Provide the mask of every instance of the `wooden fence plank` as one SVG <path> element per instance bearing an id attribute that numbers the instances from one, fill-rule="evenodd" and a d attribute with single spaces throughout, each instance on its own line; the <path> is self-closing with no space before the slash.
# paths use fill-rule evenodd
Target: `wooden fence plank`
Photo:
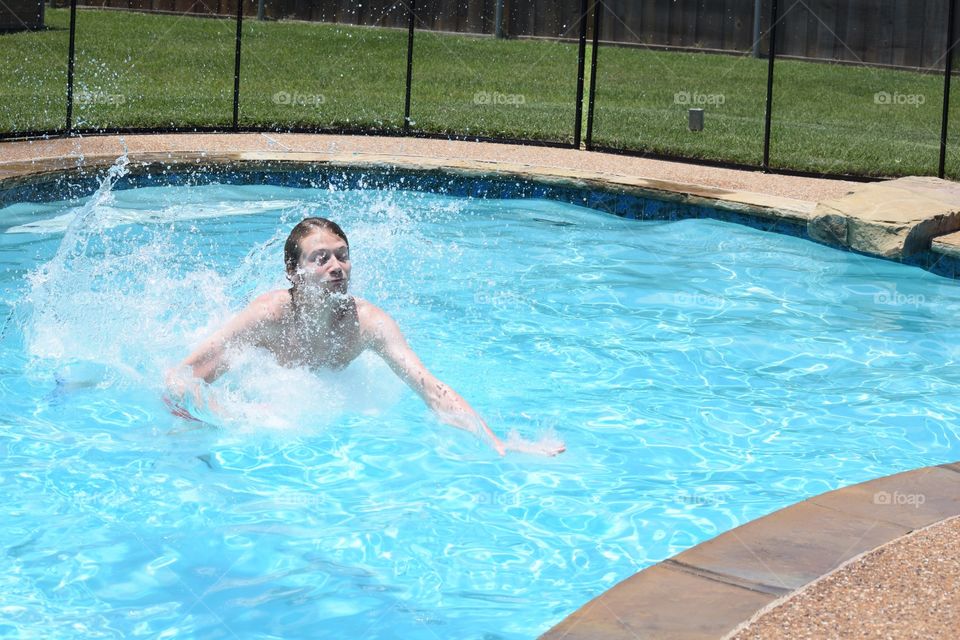
<path id="1" fill-rule="evenodd" d="M 462 12 L 463 6 L 461 2 L 445 3 L 441 3 L 439 13 L 444 21 L 445 26 L 444 31 L 459 32 L 464 31 Z"/>
<path id="2" fill-rule="evenodd" d="M 337 0 L 335 8 L 335 21 L 340 23 L 349 24 L 350 22 L 350 0 Z"/>
<path id="3" fill-rule="evenodd" d="M 559 15 L 560 23 L 557 28 L 569 37 L 579 38 L 580 28 L 580 4 L 579 0 L 567 0 L 559 4 L 561 10 Z M 586 19 L 587 35 L 588 40 L 592 35 L 592 13 L 590 9 L 590 2 L 588 2 L 587 10 L 588 14 Z"/>
<path id="4" fill-rule="evenodd" d="M 521 22 L 521 35 L 535 35 L 537 31 L 536 27 L 538 23 L 538 13 L 541 11 L 540 2 L 532 2 L 527 5 L 527 12 Z"/>
<path id="5" fill-rule="evenodd" d="M 855 2 L 861 6 L 861 18 L 860 25 L 863 35 L 861 42 L 861 48 L 855 48 L 859 60 L 866 61 L 878 56 L 880 36 L 879 37 L 881 15 L 877 5 L 883 0 L 876 0 L 868 4 L 863 0 L 855 0 Z"/>
<path id="6" fill-rule="evenodd" d="M 626 12 L 624 9 L 624 4 L 622 0 L 609 0 L 604 5 L 602 11 L 602 16 L 600 28 L 600 39 L 605 41 L 628 42 L 636 42 L 633 36 L 623 23 L 626 22 Z"/>
<path id="7" fill-rule="evenodd" d="M 886 64 L 892 64 L 894 57 L 894 5 L 897 0 L 880 0 L 875 10 L 876 17 L 878 25 L 876 35 L 878 36 L 875 42 L 876 52 L 876 61 Z"/>
<path id="8" fill-rule="evenodd" d="M 920 53 L 922 67 L 930 67 L 943 64 L 937 60 L 942 56 L 945 46 L 945 37 L 943 29 L 935 30 L 935 24 L 946 24 L 947 8 L 947 0 L 925 0 L 923 8 L 923 28 L 921 32 Z"/>
<path id="9" fill-rule="evenodd" d="M 831 3 L 827 3 L 816 0 L 808 0 L 806 4 L 806 36 L 803 40 L 800 51 L 800 55 L 807 57 L 813 57 L 818 47 L 819 28 L 828 18 L 825 14 L 828 7 Z M 827 23 L 832 28 L 832 21 Z"/>
<path id="10" fill-rule="evenodd" d="M 722 36 L 722 28 L 720 28 L 720 22 L 717 18 L 718 13 L 722 14 L 723 8 L 723 0 L 715 0 L 708 2 L 704 0 L 699 0 L 694 7 L 692 30 L 692 41 L 694 45 L 699 47 L 720 48 L 720 42 L 718 36 Z"/>
<path id="11" fill-rule="evenodd" d="M 427 11 L 424 17 L 431 29 L 446 31 L 455 31 L 455 17 L 451 20 L 451 13 L 445 3 L 439 0 L 427 0 L 426 4 Z M 418 2 L 418 14 L 419 10 L 420 2 Z"/>
<path id="12" fill-rule="evenodd" d="M 737 14 L 738 4 L 743 4 L 735 0 L 725 0 L 723 7 L 724 12 L 723 19 L 721 26 L 720 45 L 720 49 L 745 50 L 749 47 L 749 43 L 742 43 L 738 42 L 745 31 L 749 32 L 752 21 L 752 6 L 749 14 L 741 15 Z"/>
<path id="13" fill-rule="evenodd" d="M 466 8 L 466 29 L 473 33 L 483 33 L 483 25 L 484 2 L 481 0 L 469 2 Z"/>
<path id="14" fill-rule="evenodd" d="M 640 42 L 639 34 L 641 34 L 643 27 L 642 2 L 628 2 L 623 3 L 622 9 L 620 10 L 623 23 L 621 27 L 625 41 L 634 42 Z M 602 35 L 608 32 L 602 31 Z M 604 35 L 605 39 L 608 36 Z"/>
<path id="15" fill-rule="evenodd" d="M 841 10 L 833 0 L 819 0 L 818 4 L 817 15 L 820 19 L 816 26 L 816 45 L 813 56 L 824 59 L 836 59 L 843 47 L 840 41 L 846 37 L 847 21 L 847 13 Z"/>
<path id="16" fill-rule="evenodd" d="M 318 22 L 327 21 L 326 18 L 325 3 L 321 0 L 316 0 L 310 3 L 310 20 Z"/>
<path id="17" fill-rule="evenodd" d="M 663 44 L 675 44 L 671 40 L 671 31 L 670 27 L 673 4 L 670 0 L 647 0 L 651 4 L 655 4 L 653 28 L 651 32 L 650 43 Z"/>
<path id="18" fill-rule="evenodd" d="M 921 65 L 922 35 L 925 0 L 916 0 L 911 4 L 900 2 L 895 2 L 894 27 L 894 41 L 893 64 L 918 67 Z"/>
<path id="19" fill-rule="evenodd" d="M 682 46 L 696 46 L 695 35 L 697 6 L 698 0 L 677 0 L 676 4 L 679 11 L 679 20 L 674 23 L 677 37 L 675 42 Z"/>
<path id="20" fill-rule="evenodd" d="M 537 2 L 538 8 L 538 16 L 540 19 L 537 24 L 532 25 L 533 35 L 559 36 L 563 35 L 558 17 L 557 0 L 552 1 L 548 0 L 545 2 Z"/>
<path id="21" fill-rule="evenodd" d="M 658 19 L 659 13 L 657 4 L 652 0 L 645 0 L 642 5 L 643 10 L 641 18 L 641 30 L 635 32 L 642 38 L 642 42 L 649 44 L 659 42 L 658 37 Z"/>
<path id="22" fill-rule="evenodd" d="M 847 28 L 845 36 L 838 44 L 838 58 L 842 60 L 855 61 L 864 61 L 865 52 L 864 45 L 865 37 L 868 8 L 865 3 L 860 0 L 850 0 L 847 4 L 846 20 Z"/>
<path id="23" fill-rule="evenodd" d="M 782 46 L 778 53 L 794 55 L 805 50 L 807 39 L 807 28 L 809 8 L 802 0 L 787 0 L 781 3 L 782 18 L 781 22 L 782 28 L 778 33 L 778 47 Z"/>
<path id="24" fill-rule="evenodd" d="M 286 14 L 294 19 L 301 20 L 310 20 L 312 0 L 305 1 L 303 0 L 299 0 L 301 1 L 293 2 L 288 6 Z"/>

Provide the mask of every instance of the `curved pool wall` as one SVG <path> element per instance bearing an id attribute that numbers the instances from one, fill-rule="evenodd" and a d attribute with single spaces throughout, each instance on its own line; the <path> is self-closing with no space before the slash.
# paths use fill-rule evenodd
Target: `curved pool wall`
<path id="1" fill-rule="evenodd" d="M 760 229 L 809 239 L 805 219 L 767 209 L 750 212 L 730 204 L 710 206 L 686 194 L 643 190 L 636 192 L 612 185 L 605 189 L 592 185 L 576 185 L 574 180 L 536 180 L 495 173 L 488 175 L 462 171 L 413 169 L 395 166 L 315 164 L 311 163 L 247 161 L 200 168 L 193 164 L 139 164 L 131 161 L 127 174 L 112 185 L 113 190 L 160 186 L 191 186 L 211 184 L 260 185 L 300 188 L 411 190 L 452 196 L 492 199 L 545 199 L 583 206 L 622 217 L 641 220 L 675 220 L 691 218 L 712 218 L 751 226 Z M 20 202 L 48 202 L 83 198 L 95 192 L 106 169 L 79 169 L 0 180 L 0 207 Z"/>
<path id="2" fill-rule="evenodd" d="M 632 640 L 638 638 L 726 638 L 746 628 L 745 637 L 753 637 L 748 626 L 763 615 L 835 575 L 863 594 L 867 589 L 862 576 L 844 574 L 877 549 L 897 544 L 911 534 L 960 517 L 960 462 L 902 472 L 819 494 L 744 524 L 642 570 L 589 601 L 542 636 L 540 640 Z M 891 619 L 905 616 L 904 599 L 923 604 L 924 578 L 918 566 L 915 592 L 907 593 L 885 586 L 879 603 L 888 605 Z M 874 626 L 861 637 L 888 636 Z M 811 604 L 800 610 L 807 616 L 820 615 Z M 940 546 L 950 545 L 949 537 Z M 878 598 L 876 589 L 869 594 Z"/>
<path id="3" fill-rule="evenodd" d="M 616 182 L 614 178 L 601 180 L 552 175 L 539 176 L 526 172 L 522 175 L 490 167 L 482 169 L 414 168 L 385 163 L 355 164 L 289 160 L 244 160 L 203 164 L 202 158 L 191 161 L 138 161 L 135 157 L 127 168 L 129 172 L 112 186 L 113 190 L 156 186 L 222 184 L 264 185 L 300 188 L 367 189 L 394 189 L 427 192 L 452 196 L 491 199 L 544 199 L 582 206 L 621 217 L 640 220 L 675 220 L 705 218 L 729 222 L 813 241 L 808 232 L 808 213 L 775 205 L 767 206 L 711 198 L 686 191 L 640 187 Z M 30 174 L 0 180 L 0 207 L 19 202 L 49 202 L 83 198 L 95 192 L 108 168 L 102 166 Z M 948 278 L 960 278 L 960 257 L 939 253 L 928 249 L 901 259 L 883 258 L 924 269 Z M 831 244 L 837 250 L 862 253 L 848 247 Z"/>

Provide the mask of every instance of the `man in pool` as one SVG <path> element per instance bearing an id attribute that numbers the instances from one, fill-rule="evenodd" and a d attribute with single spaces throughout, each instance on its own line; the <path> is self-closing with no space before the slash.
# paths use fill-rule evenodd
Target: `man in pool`
<path id="1" fill-rule="evenodd" d="M 444 422 L 486 438 L 501 456 L 509 450 L 555 456 L 565 450 L 562 442 L 534 443 L 512 438 L 505 442 L 496 436 L 469 404 L 450 387 L 432 375 L 409 346 L 395 321 L 385 312 L 369 302 L 347 294 L 351 270 L 349 245 L 346 235 L 337 224 L 324 218 L 305 218 L 293 228 L 284 245 L 285 272 L 292 286 L 288 289 L 271 291 L 260 296 L 208 338 L 183 361 L 179 370 L 189 370 L 193 377 L 211 384 L 230 368 L 228 351 L 239 346 L 256 346 L 270 351 L 281 365 L 341 370 L 367 348 L 376 352 L 406 384 L 410 386 Z M 181 397 L 195 382 L 170 375 L 168 384 L 174 394 Z"/>

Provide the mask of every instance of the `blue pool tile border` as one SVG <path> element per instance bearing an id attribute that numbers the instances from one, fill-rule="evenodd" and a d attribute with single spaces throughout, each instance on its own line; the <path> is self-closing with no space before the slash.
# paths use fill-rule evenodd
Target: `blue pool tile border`
<path id="1" fill-rule="evenodd" d="M 544 199 L 582 206 L 624 218 L 646 221 L 675 221 L 689 219 L 712 219 L 812 241 L 805 222 L 688 202 L 681 193 L 676 199 L 650 197 L 633 193 L 622 187 L 584 186 L 499 175 L 484 176 L 437 169 L 421 169 L 386 166 L 341 166 L 325 164 L 296 165 L 247 162 L 204 166 L 184 165 L 169 167 L 157 165 L 137 166 L 113 185 L 115 190 L 160 186 L 184 186 L 214 184 L 242 184 L 305 188 L 366 189 L 397 189 L 485 199 Z M 75 170 L 35 176 L 0 187 L 0 208 L 19 202 L 49 202 L 80 199 L 92 195 L 107 169 L 99 168 L 91 171 Z M 896 262 L 921 268 L 934 274 L 954 279 L 960 275 L 960 259 L 927 250 Z M 851 251 L 848 247 L 829 245 L 841 251 Z"/>
<path id="2" fill-rule="evenodd" d="M 158 186 L 178 186 L 212 184 L 248 184 L 304 188 L 371 189 L 400 189 L 464 197 L 491 199 L 539 198 L 579 205 L 629 219 L 666 221 L 696 218 L 712 218 L 807 238 L 804 224 L 749 215 L 716 207 L 706 207 L 685 202 L 657 199 L 620 191 L 615 188 L 579 187 L 561 184 L 549 184 L 514 177 L 465 175 L 441 171 L 371 167 L 345 168 L 322 165 L 308 169 L 280 170 L 234 167 L 210 167 L 188 173 L 181 171 L 138 172 L 129 174 L 117 181 L 113 188 L 117 190 Z M 98 174 L 75 175 L 63 174 L 0 189 L 0 207 L 19 202 L 47 202 L 78 199 L 91 195 L 98 186 L 102 171 Z"/>

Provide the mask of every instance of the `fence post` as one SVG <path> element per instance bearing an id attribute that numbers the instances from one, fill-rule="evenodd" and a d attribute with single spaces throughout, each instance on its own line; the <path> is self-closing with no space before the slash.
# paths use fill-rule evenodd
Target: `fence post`
<path id="1" fill-rule="evenodd" d="M 945 167 L 948 131 L 949 101 L 951 83 L 953 50 L 955 46 L 954 33 L 955 10 L 956 0 L 949 0 L 948 10 L 947 33 L 943 97 L 942 123 L 940 141 L 940 151 L 938 169 L 938 177 L 942 179 L 945 177 Z"/>
<path id="2" fill-rule="evenodd" d="M 762 10 L 762 0 L 754 0 L 753 32 L 752 56 L 758 60 L 760 56 L 761 22 Z"/>
<path id="3" fill-rule="evenodd" d="M 235 131 L 239 130 L 239 103 L 240 83 L 241 61 L 241 42 L 242 34 L 243 4 L 244 0 L 237 0 L 238 4 L 237 13 L 236 40 L 235 47 L 235 63 L 234 84 L 232 129 Z"/>
<path id="4" fill-rule="evenodd" d="M 578 64 L 575 112 L 576 111 L 573 148 L 579 149 L 581 141 L 583 108 L 584 80 L 585 65 L 587 17 L 588 9 L 588 0 L 581 0 L 579 44 L 578 51 Z"/>
<path id="5" fill-rule="evenodd" d="M 767 91 L 766 98 L 763 161 L 762 166 L 765 171 L 769 169 L 770 146 L 772 111 L 773 86 L 774 74 L 774 67 L 776 52 L 776 39 L 778 15 L 778 5 L 777 0 L 772 0 L 769 39 L 767 85 Z"/>
<path id="6" fill-rule="evenodd" d="M 71 0 L 70 11 L 69 37 L 68 54 L 67 98 L 66 111 L 66 131 L 67 135 L 71 135 L 73 131 L 73 125 L 72 121 L 73 113 L 73 99 L 74 77 L 75 53 L 75 36 L 76 16 L 77 0 Z"/>
<path id="7" fill-rule="evenodd" d="M 495 23 L 495 37 L 502 40 L 505 36 L 503 25 L 504 0 L 496 0 L 494 21 Z"/>
<path id="8" fill-rule="evenodd" d="M 408 7 L 408 35 L 407 58 L 405 98 L 403 128 L 404 132 L 408 132 L 410 128 L 410 124 L 412 76 L 413 52 L 414 40 L 416 0 L 410 0 Z"/>
<path id="9" fill-rule="evenodd" d="M 592 43 L 591 76 L 589 91 L 587 119 L 587 129 L 585 142 L 585 146 L 588 151 L 592 148 L 592 141 L 594 118 L 597 68 L 598 48 L 599 35 L 601 22 L 601 16 L 604 5 L 604 1 L 598 1 L 594 3 L 594 17 Z"/>

